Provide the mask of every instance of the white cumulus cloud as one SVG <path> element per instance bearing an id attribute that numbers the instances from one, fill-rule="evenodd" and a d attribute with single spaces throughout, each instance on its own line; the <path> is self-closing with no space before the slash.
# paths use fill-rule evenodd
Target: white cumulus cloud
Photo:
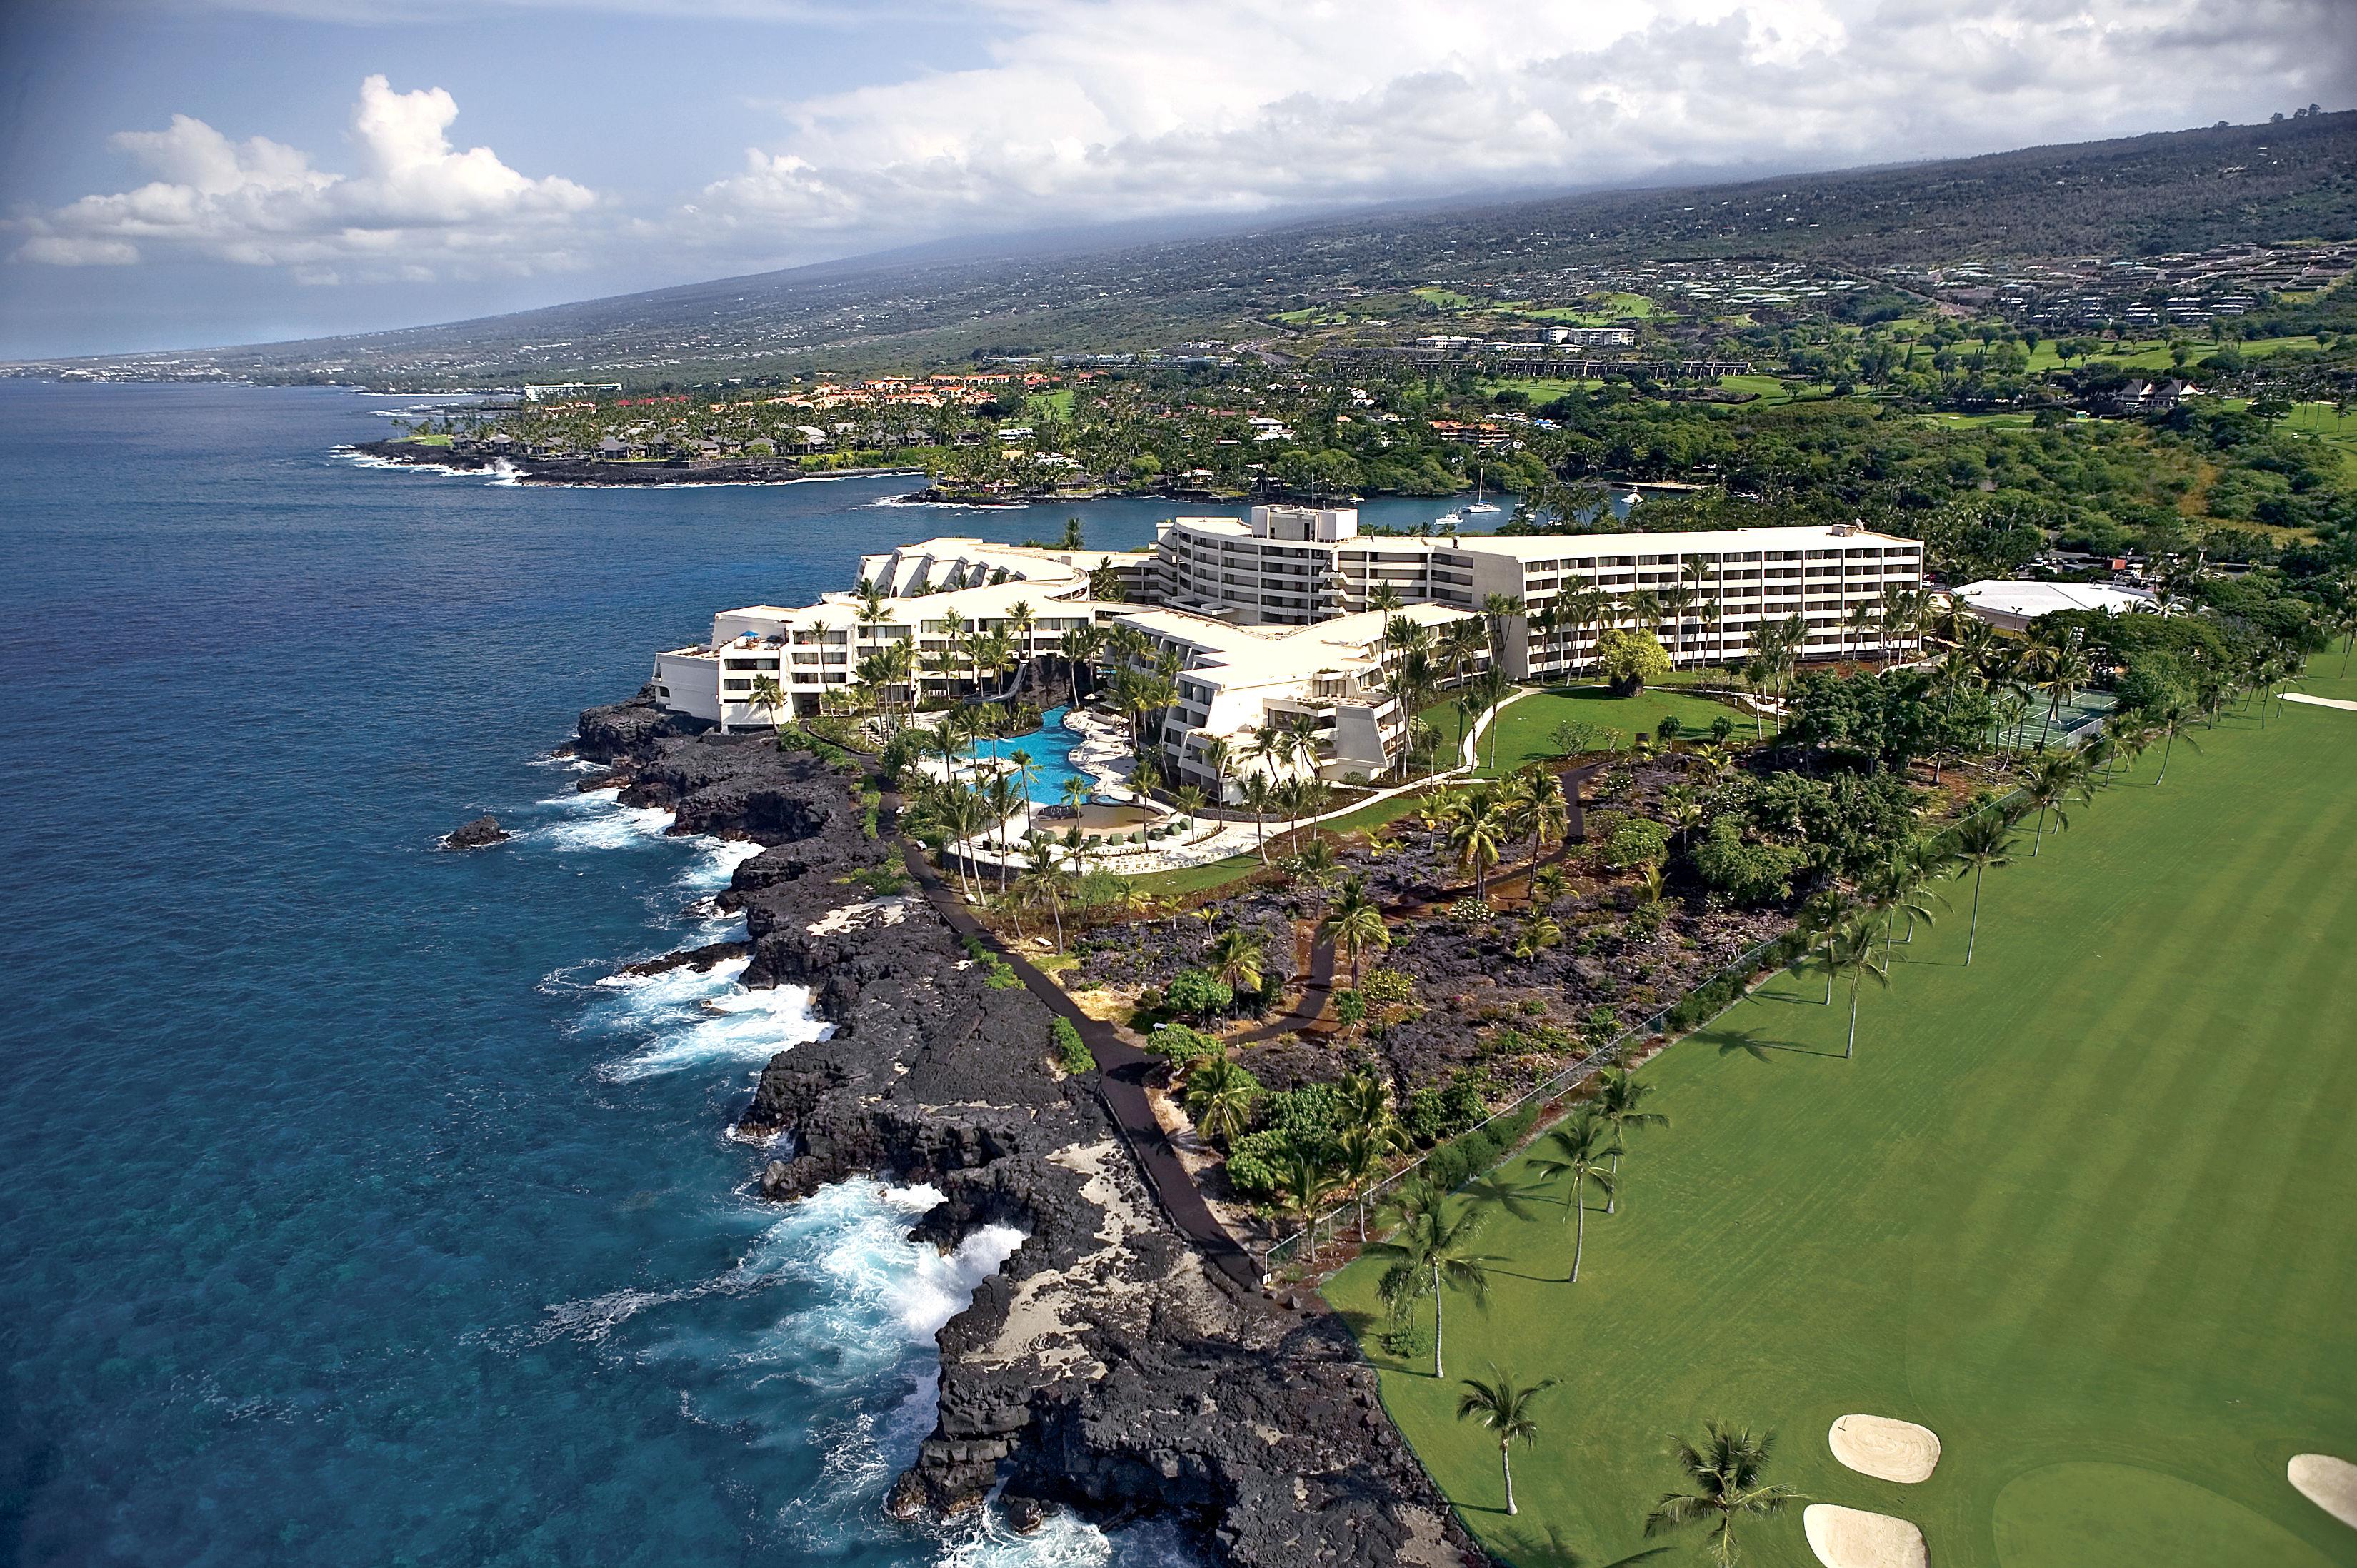
<path id="1" fill-rule="evenodd" d="M 153 252 L 180 253 L 245 264 L 286 267 L 299 282 L 326 283 L 354 277 L 414 279 L 559 268 L 574 263 L 580 219 L 597 204 L 596 193 L 561 176 L 532 178 L 508 166 L 487 146 L 457 151 L 447 135 L 459 111 L 450 94 L 438 88 L 400 93 L 378 74 L 363 81 L 351 125 L 361 167 L 348 175 L 322 170 L 304 152 L 260 136 L 236 143 L 200 120 L 176 114 L 166 130 L 119 133 L 112 142 L 158 177 L 132 190 L 91 196 L 16 221 L 29 235 L 13 252 L 17 260 L 56 265 L 129 264 Z"/>
<path id="2" fill-rule="evenodd" d="M 744 250 L 768 241 L 779 253 L 963 230 L 1191 212 L 1243 214 L 1318 204 L 1625 181 L 1686 169 L 1823 167 L 1933 156 L 2240 118 L 2346 94 L 2357 81 L 2357 29 L 2346 27 L 2348 0 L 996 0 L 1003 30 L 987 64 L 782 104 L 785 134 L 705 188 L 682 216 L 682 234 Z"/>

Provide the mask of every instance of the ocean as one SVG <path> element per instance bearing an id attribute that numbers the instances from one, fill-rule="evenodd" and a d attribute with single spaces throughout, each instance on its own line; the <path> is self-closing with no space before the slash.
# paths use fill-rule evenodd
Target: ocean
<path id="1" fill-rule="evenodd" d="M 784 1208 L 751 1191 L 763 1153 L 726 1135 L 763 1061 L 815 1031 L 798 992 L 744 993 L 733 967 L 618 983 L 619 964 L 742 929 L 699 908 L 750 847 L 663 835 L 668 817 L 575 792 L 578 770 L 549 757 L 580 708 L 635 692 L 656 648 L 699 639 L 719 607 L 801 600 L 850 582 L 860 553 L 927 532 L 1052 537 L 1079 514 L 1093 544 L 1143 544 L 1169 502 L 1122 500 L 1009 510 L 892 506 L 908 478 L 657 490 L 530 488 L 358 464 L 338 447 L 378 436 L 414 401 L 331 390 L 0 382 L 0 634 L 19 701 L 0 779 L 10 832 L 8 1070 L 0 1084 L 0 1563 L 178 1564 L 1148 1564 L 1185 1560 L 1167 1526 L 1103 1532 L 1068 1519 L 1021 1541 L 987 1517 L 925 1530 L 885 1519 L 879 1501 L 933 1422 L 934 1333 L 1021 1238 L 985 1230 L 948 1258 L 904 1240 L 929 1195 L 855 1180 Z M 474 854 L 438 851 L 439 834 L 488 809 L 520 837 Z M 1448 503 L 1390 501 L 1369 515 L 1405 522 Z"/>

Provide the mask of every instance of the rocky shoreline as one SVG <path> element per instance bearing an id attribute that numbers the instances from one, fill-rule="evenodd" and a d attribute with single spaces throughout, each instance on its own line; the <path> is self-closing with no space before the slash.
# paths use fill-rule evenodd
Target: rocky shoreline
<path id="1" fill-rule="evenodd" d="M 810 479 L 913 473 L 906 467 L 823 469 L 811 472 L 791 458 L 683 458 L 659 462 L 518 456 L 440 446 L 423 446 L 409 441 L 384 440 L 353 444 L 352 452 L 385 462 L 471 473 L 508 472 L 517 483 L 561 486 L 636 487 L 655 486 L 778 484 Z"/>
<path id="2" fill-rule="evenodd" d="M 786 1202 L 855 1174 L 933 1184 L 946 1197 L 915 1226 L 916 1237 L 947 1248 L 984 1223 L 1015 1225 L 1028 1239 L 942 1331 L 938 1423 L 888 1503 L 902 1517 L 943 1517 L 979 1507 L 993 1491 L 1018 1526 L 1060 1506 L 1103 1522 L 1168 1514 L 1189 1524 L 1211 1559 L 1257 1568 L 1313 1564 L 1485 1563 L 1390 1423 L 1348 1326 L 1321 1308 L 1297 1311 L 1240 1290 L 1203 1262 L 1159 1209 L 1095 1090 L 1052 1065 L 1047 1009 L 1025 991 L 989 991 L 949 929 L 912 886 L 884 893 L 899 861 L 890 838 L 866 839 L 846 781 L 809 754 L 781 754 L 768 737 L 699 736 L 642 698 L 583 714 L 574 752 L 609 768 L 588 787 L 619 785 L 625 803 L 673 810 L 677 831 L 756 841 L 767 847 L 739 865 L 720 903 L 746 914 L 750 946 L 746 985 L 805 984 L 832 1036 L 775 1056 L 737 1124 L 740 1135 L 786 1134 L 759 1179 L 766 1197 Z"/>

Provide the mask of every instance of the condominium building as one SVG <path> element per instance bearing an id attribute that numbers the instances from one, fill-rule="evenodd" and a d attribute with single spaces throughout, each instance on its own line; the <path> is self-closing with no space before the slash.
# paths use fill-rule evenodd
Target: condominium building
<path id="1" fill-rule="evenodd" d="M 1308 625 L 1366 610 L 1384 586 L 1403 599 L 1479 610 L 1497 596 L 1517 602 L 1521 613 L 1502 618 L 1502 662 L 1518 681 L 1561 674 L 1579 667 L 1606 627 L 1646 625 L 1680 665 L 1722 664 L 1747 657 L 1756 630 L 1799 614 L 1809 626 L 1803 657 L 1878 656 L 1888 650 L 1879 625 L 1859 607 L 1878 606 L 1887 589 L 1921 586 L 1921 543 L 1850 525 L 1765 528 L 1699 532 L 1589 533 L 1505 537 L 1470 534 L 1427 538 L 1360 535 L 1355 510 L 1262 506 L 1246 518 L 1178 518 L 1164 525 L 1157 542 L 1161 602 L 1243 625 Z M 1650 622 L 1637 611 L 1641 592 L 1663 603 Z M 1546 624 L 1577 607 L 1583 612 L 1578 625 Z"/>
<path id="2" fill-rule="evenodd" d="M 995 688 L 1007 672 L 975 671 L 957 644 L 969 632 L 1006 634 L 1018 662 L 1055 654 L 1066 632 L 1095 624 L 1101 605 L 1091 593 L 1091 574 L 1110 566 L 1117 579 L 1144 585 L 1152 574 L 1152 557 L 1145 553 L 1070 551 L 991 544 L 971 539 L 933 539 L 862 559 L 861 578 L 885 591 L 872 614 L 859 594 L 835 591 L 803 607 L 759 605 L 723 611 L 715 617 L 710 641 L 656 654 L 652 677 L 655 698 L 664 708 L 716 723 L 724 729 L 766 727 L 779 717 L 817 714 L 827 695 L 856 683 L 862 660 L 901 644 L 912 648 L 909 682 L 920 695 L 938 695 L 975 687 Z M 785 703 L 775 714 L 755 695 L 763 677 L 776 682 Z"/>
<path id="3" fill-rule="evenodd" d="M 1151 646 L 1143 662 L 1176 659 L 1176 703 L 1159 712 L 1159 740 L 1163 775 L 1174 783 L 1196 784 L 1215 799 L 1236 800 L 1240 778 L 1264 772 L 1277 780 L 1311 774 L 1337 781 L 1379 778 L 1399 756 L 1411 716 L 1383 688 L 1386 627 L 1401 616 L 1433 628 L 1474 618 L 1469 611 L 1426 602 L 1394 613 L 1351 614 L 1308 627 L 1243 626 L 1180 609 L 1108 607 L 1111 618 L 1144 632 Z M 1254 732 L 1265 726 L 1290 728 L 1299 724 L 1308 731 L 1315 747 L 1313 758 L 1254 755 L 1250 748 Z M 1227 743 L 1231 759 L 1224 769 L 1214 767 L 1204 747 L 1214 737 Z"/>

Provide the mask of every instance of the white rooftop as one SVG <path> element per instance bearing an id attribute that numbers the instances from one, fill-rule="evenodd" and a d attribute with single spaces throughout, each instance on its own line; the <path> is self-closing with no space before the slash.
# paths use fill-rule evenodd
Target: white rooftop
<path id="1" fill-rule="evenodd" d="M 2115 614 L 2148 609 L 2154 595 L 2147 591 L 2104 584 L 2085 584 L 2018 580 L 1982 580 L 1953 590 L 1952 596 L 1975 610 L 2028 619 L 2063 610 L 2101 610 Z"/>

